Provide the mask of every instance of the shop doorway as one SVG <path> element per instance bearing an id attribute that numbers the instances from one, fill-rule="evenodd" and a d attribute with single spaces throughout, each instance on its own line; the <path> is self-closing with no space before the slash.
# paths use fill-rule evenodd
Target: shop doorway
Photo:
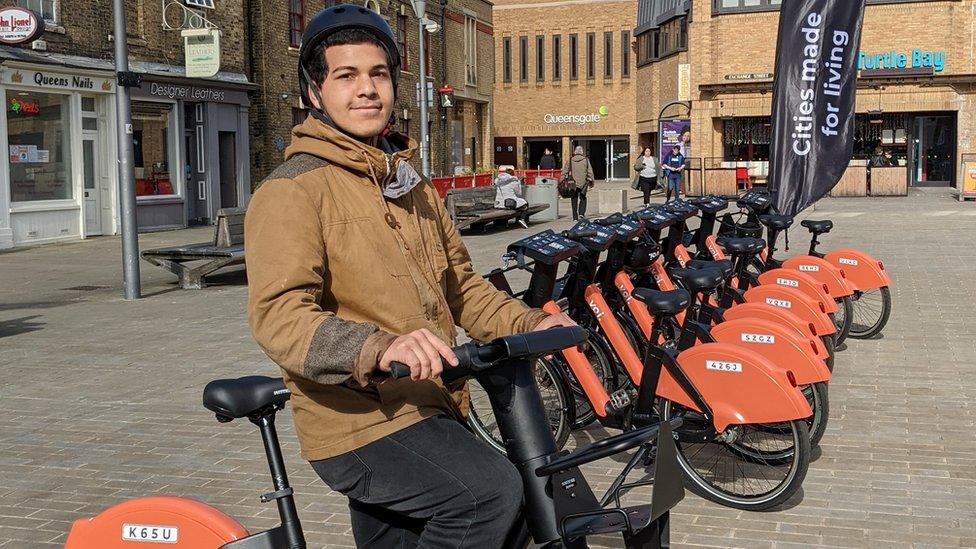
<path id="1" fill-rule="evenodd" d="M 238 206 L 237 170 L 236 139 L 236 132 L 218 132 L 220 195 L 219 208 L 230 208 Z"/>
<path id="2" fill-rule="evenodd" d="M 184 103 L 184 175 L 186 183 L 186 201 L 188 225 L 209 225 L 211 217 L 207 201 L 209 192 L 207 182 L 204 150 L 204 103 Z"/>
<path id="3" fill-rule="evenodd" d="M 921 115 L 914 118 L 910 169 L 912 186 L 954 186 L 955 166 L 955 157 L 956 123 L 954 115 Z"/>
<path id="4" fill-rule="evenodd" d="M 540 161 L 544 154 L 546 149 L 550 150 L 555 158 L 558 166 L 562 166 L 561 149 L 561 140 L 557 138 L 539 139 L 526 140 L 525 147 L 526 169 L 539 169 Z"/>
<path id="5" fill-rule="evenodd" d="M 574 143 L 574 149 L 577 144 L 583 147 L 589 159 L 594 171 L 594 177 L 597 181 L 620 180 L 625 180 L 630 178 L 629 155 L 629 138 L 612 138 L 581 139 Z"/>
<path id="6" fill-rule="evenodd" d="M 98 176 L 101 172 L 99 157 L 98 136 L 96 132 L 86 132 L 83 135 L 82 143 L 83 165 L 85 236 L 95 236 L 103 234 L 101 219 L 102 215 L 101 194 Z"/>

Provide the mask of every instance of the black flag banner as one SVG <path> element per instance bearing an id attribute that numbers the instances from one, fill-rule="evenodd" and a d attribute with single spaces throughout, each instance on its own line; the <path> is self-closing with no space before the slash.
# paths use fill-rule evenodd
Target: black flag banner
<path id="1" fill-rule="evenodd" d="M 781 8 L 777 43 L 772 113 L 772 133 L 770 157 L 770 186 L 775 196 L 777 209 L 784 214 L 794 215 L 823 197 L 835 186 L 846 169 L 853 150 L 854 114 L 858 56 L 865 0 L 784 0 Z"/>

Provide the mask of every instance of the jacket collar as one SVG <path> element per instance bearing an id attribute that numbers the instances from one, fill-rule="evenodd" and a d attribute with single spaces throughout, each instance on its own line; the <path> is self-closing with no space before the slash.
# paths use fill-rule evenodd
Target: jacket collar
<path id="1" fill-rule="evenodd" d="M 409 162 L 416 153 L 417 145 L 414 141 L 399 134 L 391 134 L 385 137 L 381 137 L 376 147 L 361 142 L 309 115 L 304 122 L 292 129 L 292 141 L 285 153 L 286 159 L 299 154 L 309 154 L 323 159 L 334 165 L 368 178 L 383 188 L 397 175 L 397 168 L 400 162 Z"/>

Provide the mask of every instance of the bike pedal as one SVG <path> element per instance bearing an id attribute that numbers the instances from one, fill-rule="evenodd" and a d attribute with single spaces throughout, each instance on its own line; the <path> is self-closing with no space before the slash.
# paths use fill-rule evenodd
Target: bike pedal
<path id="1" fill-rule="evenodd" d="M 286 497 L 293 495 L 293 489 L 290 487 L 284 489 L 262 495 L 261 498 L 261 502 L 265 503 Z"/>
<path id="2" fill-rule="evenodd" d="M 626 389 L 621 389 L 609 395 L 611 405 L 617 410 L 621 410 L 627 407 L 631 402 L 631 396 Z"/>

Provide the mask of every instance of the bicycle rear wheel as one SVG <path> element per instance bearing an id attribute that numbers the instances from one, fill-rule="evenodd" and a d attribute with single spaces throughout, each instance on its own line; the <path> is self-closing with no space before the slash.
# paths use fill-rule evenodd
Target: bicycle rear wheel
<path id="1" fill-rule="evenodd" d="M 559 369 L 547 358 L 539 358 L 533 364 L 536 380 L 551 429 L 558 451 L 564 447 L 569 437 L 574 419 L 574 411 L 572 397 L 567 383 Z M 477 436 L 503 454 L 507 453 L 487 394 L 476 380 L 472 380 L 468 383 L 469 393 L 469 402 L 468 423 Z"/>
<path id="2" fill-rule="evenodd" d="M 850 331 L 850 337 L 858 339 L 867 339 L 873 337 L 882 331 L 888 322 L 891 310 L 891 296 L 889 287 L 882 288 L 855 293 L 852 302 L 853 307 L 852 318 L 852 325 Z"/>
<path id="3" fill-rule="evenodd" d="M 698 413 L 665 399 L 661 407 L 663 418 L 682 417 L 685 423 L 677 432 L 678 461 L 684 475 L 686 486 L 701 497 L 728 507 L 753 511 L 763 510 L 778 506 L 793 496 L 802 484 L 808 469 L 810 458 L 810 438 L 806 421 L 798 420 L 772 425 L 741 425 L 731 426 L 714 439 L 703 442 L 681 440 L 681 433 L 707 427 L 704 418 Z M 784 464 L 770 457 L 781 456 L 791 448 L 792 452 Z"/>

